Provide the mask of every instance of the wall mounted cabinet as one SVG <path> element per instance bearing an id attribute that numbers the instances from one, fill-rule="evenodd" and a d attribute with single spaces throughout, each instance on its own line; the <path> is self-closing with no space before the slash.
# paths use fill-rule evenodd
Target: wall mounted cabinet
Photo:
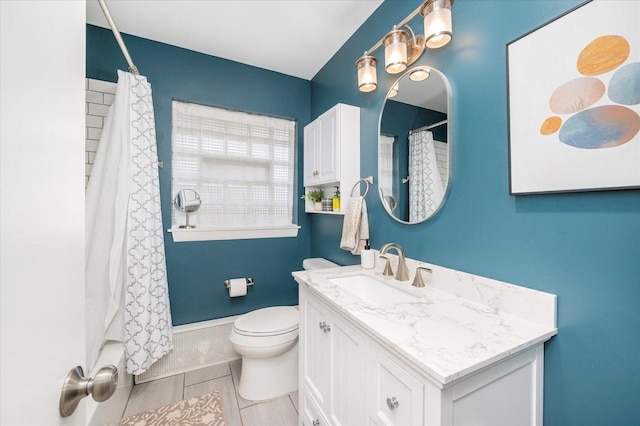
<path id="1" fill-rule="evenodd" d="M 360 111 L 358 107 L 338 103 L 304 128 L 304 178 L 305 194 L 310 191 L 322 189 L 325 198 L 332 198 L 337 186 L 341 194 L 341 207 L 339 211 L 316 211 L 313 202 L 306 200 L 305 205 L 305 212 L 312 213 L 344 214 L 352 188 L 360 177 Z"/>

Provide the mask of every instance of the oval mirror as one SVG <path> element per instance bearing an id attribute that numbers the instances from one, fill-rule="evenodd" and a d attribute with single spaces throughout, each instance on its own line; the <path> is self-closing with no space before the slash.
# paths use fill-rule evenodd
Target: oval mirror
<path id="1" fill-rule="evenodd" d="M 201 200 L 199 194 L 195 190 L 191 189 L 183 189 L 178 192 L 174 198 L 173 202 L 177 210 L 182 212 L 186 214 L 186 225 L 180 225 L 179 228 L 195 228 L 195 225 L 189 225 L 189 213 L 192 213 L 198 210 L 201 204 Z"/>
<path id="2" fill-rule="evenodd" d="M 451 90 L 447 79 L 438 69 L 422 66 L 413 68 L 402 75 L 388 93 L 380 115 L 379 125 L 378 168 L 378 184 L 381 201 L 388 214 L 397 221 L 409 224 L 421 223 L 436 214 L 444 202 L 449 187 L 451 141 L 450 130 Z"/>

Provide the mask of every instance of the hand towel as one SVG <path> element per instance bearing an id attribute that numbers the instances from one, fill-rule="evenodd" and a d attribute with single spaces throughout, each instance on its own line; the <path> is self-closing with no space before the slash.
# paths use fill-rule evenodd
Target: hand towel
<path id="1" fill-rule="evenodd" d="M 343 224 L 342 237 L 339 248 L 350 251 L 354 255 L 360 254 L 366 242 L 369 238 L 369 228 L 366 202 L 362 196 L 350 198 L 346 211 Z"/>

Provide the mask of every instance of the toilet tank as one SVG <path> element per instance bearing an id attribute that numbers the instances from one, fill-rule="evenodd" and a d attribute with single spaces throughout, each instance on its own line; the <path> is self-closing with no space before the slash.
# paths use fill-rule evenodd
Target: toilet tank
<path id="1" fill-rule="evenodd" d="M 304 259 L 302 265 L 305 270 L 319 269 L 336 267 L 341 266 L 328 260 L 323 258 L 310 258 Z"/>

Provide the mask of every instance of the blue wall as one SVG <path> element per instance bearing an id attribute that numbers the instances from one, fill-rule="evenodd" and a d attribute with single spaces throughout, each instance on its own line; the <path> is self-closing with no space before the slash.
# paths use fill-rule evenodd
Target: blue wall
<path id="1" fill-rule="evenodd" d="M 457 0 L 453 6 L 454 36 L 452 43 L 444 49 L 423 55 L 416 65 L 430 65 L 446 73 L 453 88 L 452 169 L 451 186 L 448 200 L 435 218 L 418 225 L 402 225 L 389 218 L 375 195 L 367 197 L 370 220 L 372 246 L 376 248 L 390 241 L 401 243 L 408 257 L 557 294 L 559 334 L 546 344 L 544 421 L 546 426 L 587 425 L 631 425 L 640 422 L 640 194 L 639 190 L 631 190 L 527 196 L 509 196 L 506 72 L 505 44 L 581 3 L 577 0 L 555 1 L 507 1 Z M 354 62 L 368 48 L 419 5 L 421 0 L 407 1 L 387 0 L 312 81 L 312 119 L 339 101 L 361 107 L 361 176 L 376 175 L 378 119 L 385 95 L 393 81 L 378 64 L 379 90 L 366 94 L 358 92 Z M 356 263 L 359 259 L 339 249 L 341 222 L 339 218 L 314 215 L 311 219 L 311 254 L 343 263 Z M 382 61 L 383 51 L 374 53 Z"/>
<path id="2" fill-rule="evenodd" d="M 303 128 L 310 120 L 310 82 L 304 80 L 171 46 L 135 37 L 124 35 L 125 42 L 141 74 L 146 76 L 152 87 L 153 93 L 159 158 L 164 161 L 164 168 L 160 170 L 160 181 L 164 229 L 171 227 L 171 100 L 175 99 L 260 113 L 297 120 L 297 143 L 298 167 L 296 173 L 300 177 L 302 169 L 301 152 Z M 174 243 L 169 232 L 164 234 L 173 325 L 178 325 L 238 314 L 266 306 L 297 304 L 297 286 L 291 276 L 291 271 L 302 269 L 301 262 L 309 253 L 309 225 L 303 208 L 294 217 L 302 228 L 297 238 Z M 87 77 L 116 82 L 118 69 L 128 68 L 110 30 L 87 25 Z M 222 283 L 225 279 L 244 276 L 255 278 L 255 284 L 246 297 L 230 299 Z M 302 187 L 295 185 L 295 194 L 302 193 Z"/>

